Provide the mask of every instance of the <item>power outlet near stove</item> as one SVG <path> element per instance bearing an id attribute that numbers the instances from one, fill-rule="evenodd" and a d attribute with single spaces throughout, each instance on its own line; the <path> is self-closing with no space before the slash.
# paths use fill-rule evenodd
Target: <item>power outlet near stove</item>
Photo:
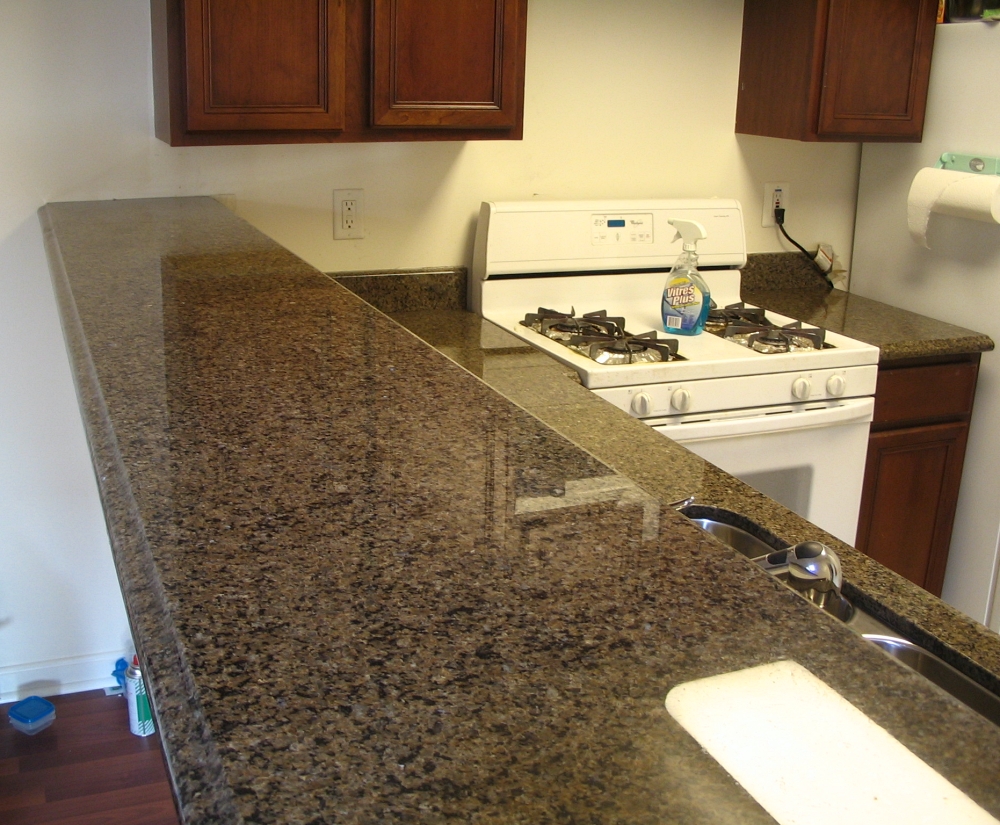
<path id="1" fill-rule="evenodd" d="M 764 192 L 761 227 L 768 228 L 776 226 L 775 209 L 780 208 L 789 209 L 789 184 L 785 182 L 772 182 L 764 184 Z"/>
<path id="2" fill-rule="evenodd" d="M 364 221 L 364 193 L 362 189 L 343 189 L 334 191 L 334 240 L 355 239 L 361 239 L 365 238 Z"/>

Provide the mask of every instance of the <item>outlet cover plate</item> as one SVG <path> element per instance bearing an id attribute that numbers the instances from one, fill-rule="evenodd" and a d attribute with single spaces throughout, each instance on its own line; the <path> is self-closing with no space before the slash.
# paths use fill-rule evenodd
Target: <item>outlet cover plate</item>
<path id="1" fill-rule="evenodd" d="M 770 182 L 764 184 L 764 194 L 762 210 L 762 227 L 767 228 L 776 226 L 773 210 L 774 208 L 775 194 L 780 191 L 781 199 L 781 208 L 789 209 L 789 184 L 786 182 Z"/>
<path id="2" fill-rule="evenodd" d="M 334 191 L 334 240 L 355 239 L 361 239 L 365 237 L 364 221 L 364 194 L 362 189 L 343 189 Z M 346 205 L 351 202 L 354 204 L 353 209 Z"/>

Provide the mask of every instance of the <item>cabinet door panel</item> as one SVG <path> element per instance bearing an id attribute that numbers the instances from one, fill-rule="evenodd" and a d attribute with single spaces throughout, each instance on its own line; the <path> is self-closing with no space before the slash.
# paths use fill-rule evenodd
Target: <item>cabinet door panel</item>
<path id="1" fill-rule="evenodd" d="M 523 86 L 522 67 L 524 20 L 524 0 L 374 0 L 372 107 L 372 124 L 379 127 L 511 128 L 515 125 Z"/>
<path id="2" fill-rule="evenodd" d="M 822 92 L 817 130 L 818 136 L 871 135 L 902 137 L 920 140 L 937 10 L 937 0 L 881 0 L 877 4 L 867 0 L 830 0 Z"/>
<path id="3" fill-rule="evenodd" d="M 344 0 L 184 0 L 185 19 L 187 126 L 191 130 L 338 130 L 344 127 L 345 61 Z"/>
<path id="4" fill-rule="evenodd" d="M 857 543 L 858 548 L 882 564 L 938 596 L 941 592 L 961 478 L 968 427 L 965 422 L 873 433 L 870 437 Z"/>

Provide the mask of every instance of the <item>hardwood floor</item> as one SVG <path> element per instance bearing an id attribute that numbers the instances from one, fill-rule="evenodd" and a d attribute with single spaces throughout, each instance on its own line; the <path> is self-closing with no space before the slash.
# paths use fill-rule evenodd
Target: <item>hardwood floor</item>
<path id="1" fill-rule="evenodd" d="M 56 707 L 56 719 L 50 727 L 34 735 L 28 736 L 11 727 L 6 715 L 11 703 L 0 705 L 0 821 L 5 825 L 179 825 L 157 735 L 143 738 L 130 734 L 125 696 L 107 696 L 100 690 L 48 698 Z"/>

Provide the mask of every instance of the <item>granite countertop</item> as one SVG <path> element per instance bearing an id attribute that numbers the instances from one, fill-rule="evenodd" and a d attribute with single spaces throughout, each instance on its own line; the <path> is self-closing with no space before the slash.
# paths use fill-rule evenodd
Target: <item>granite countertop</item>
<path id="1" fill-rule="evenodd" d="M 994 342 L 986 335 L 840 290 L 828 290 L 805 259 L 797 253 L 753 254 L 744 270 L 742 297 L 749 302 L 879 347 L 881 364 L 886 366 L 909 359 L 959 355 L 994 350 Z"/>
<path id="2" fill-rule="evenodd" d="M 232 215 L 209 198 L 50 204 L 40 213 L 119 577 L 184 823 L 444 822 L 765 823 L 771 819 L 665 712 L 663 698 L 679 682 L 781 659 L 798 660 L 989 811 L 1000 815 L 1000 730 L 907 670 L 663 505 L 680 489 L 768 520 L 789 540 L 811 531 L 808 524 L 640 424 L 631 422 L 528 351 L 484 354 L 477 318 L 451 309 L 453 341 L 439 342 L 465 369 Z M 996 639 L 872 562 L 848 553 L 844 566 L 857 587 L 933 630 L 1000 675 Z"/>

